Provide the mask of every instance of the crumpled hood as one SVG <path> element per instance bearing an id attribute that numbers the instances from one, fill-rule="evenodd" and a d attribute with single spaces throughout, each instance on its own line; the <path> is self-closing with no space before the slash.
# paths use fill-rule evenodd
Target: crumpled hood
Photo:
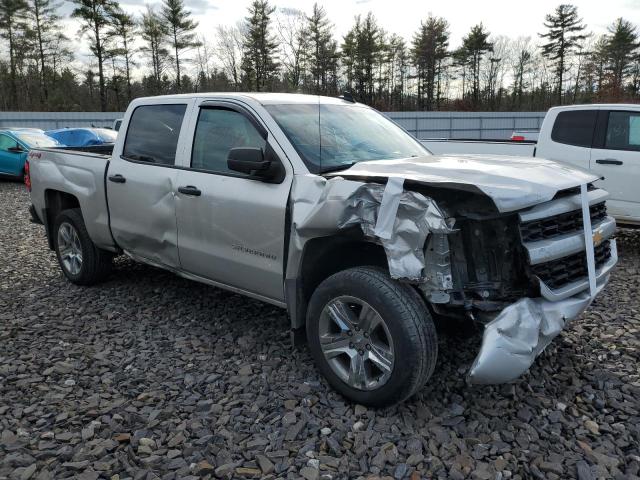
<path id="1" fill-rule="evenodd" d="M 500 212 L 510 212 L 533 206 L 552 199 L 558 191 L 574 187 L 597 180 L 598 176 L 582 169 L 539 158 L 516 157 L 493 155 L 449 155 L 416 157 L 403 159 L 360 162 L 346 170 L 336 172 L 332 175 L 352 179 L 368 179 L 398 177 L 428 185 L 447 186 L 454 189 L 481 192 L 491 198 Z"/>

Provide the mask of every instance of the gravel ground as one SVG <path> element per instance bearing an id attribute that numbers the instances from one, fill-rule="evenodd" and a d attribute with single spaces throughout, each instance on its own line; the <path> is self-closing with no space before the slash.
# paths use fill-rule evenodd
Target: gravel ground
<path id="1" fill-rule="evenodd" d="M 28 197 L 21 184 L 0 182 L 0 478 L 161 479 L 188 478 L 412 478 L 490 479 L 545 478 L 638 478 L 640 467 L 640 377 L 638 364 L 640 339 L 640 232 L 619 232 L 621 263 L 605 293 L 550 346 L 527 374 L 513 384 L 495 387 L 469 387 L 463 378 L 477 351 L 479 335 L 441 335 L 439 364 L 431 381 L 416 397 L 395 408 L 375 411 L 345 402 L 319 377 L 306 350 L 294 351 L 289 344 L 287 316 L 282 310 L 217 289 L 206 287 L 122 258 L 107 283 L 95 288 L 80 288 L 66 282 L 45 242 L 43 227 L 28 222 Z"/>

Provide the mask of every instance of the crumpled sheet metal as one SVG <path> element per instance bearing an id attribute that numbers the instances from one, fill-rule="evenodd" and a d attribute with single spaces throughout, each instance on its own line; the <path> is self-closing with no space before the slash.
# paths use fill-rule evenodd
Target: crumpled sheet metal
<path id="1" fill-rule="evenodd" d="M 527 371 L 537 357 L 563 329 L 569 321 L 581 314 L 591 303 L 594 298 L 586 291 L 580 294 L 558 302 L 551 302 L 541 298 L 523 298 L 507 307 L 493 320 L 486 325 L 480 350 L 467 376 L 472 384 L 498 384 L 512 381 Z M 597 295 L 607 282 L 603 282 L 596 290 Z"/>
<path id="2" fill-rule="evenodd" d="M 293 207 L 292 214 L 292 234 L 293 258 L 290 257 L 289 269 L 298 264 L 305 242 L 310 239 L 330 235 L 341 229 L 356 225 L 360 226 L 365 236 L 381 244 L 385 249 L 392 277 L 419 281 L 422 277 L 425 263 L 423 250 L 426 239 L 430 232 L 447 233 L 451 231 L 442 212 L 433 200 L 415 192 L 403 190 L 404 180 L 391 177 L 385 185 L 346 180 L 339 177 L 330 179 L 314 176 L 300 176 L 295 178 L 292 190 Z M 292 271 L 288 271 L 288 279 L 296 274 Z"/>

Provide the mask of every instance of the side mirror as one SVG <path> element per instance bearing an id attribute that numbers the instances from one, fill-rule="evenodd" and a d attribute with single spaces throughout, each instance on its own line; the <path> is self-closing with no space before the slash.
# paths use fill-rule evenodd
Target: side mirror
<path id="1" fill-rule="evenodd" d="M 8 148 L 8 151 L 14 153 L 22 153 L 25 151 L 20 145 L 16 144 L 15 146 Z"/>
<path id="2" fill-rule="evenodd" d="M 229 151 L 227 159 L 227 165 L 230 170 L 254 176 L 259 176 L 269 169 L 271 162 L 264 159 L 262 148 L 234 148 Z"/>
<path id="3" fill-rule="evenodd" d="M 267 183 L 281 183 L 285 178 L 286 172 L 282 163 L 268 141 L 264 153 L 261 148 L 234 148 L 230 150 L 227 159 L 227 165 L 230 170 L 246 174 L 251 178 L 256 180 L 260 180 Z"/>

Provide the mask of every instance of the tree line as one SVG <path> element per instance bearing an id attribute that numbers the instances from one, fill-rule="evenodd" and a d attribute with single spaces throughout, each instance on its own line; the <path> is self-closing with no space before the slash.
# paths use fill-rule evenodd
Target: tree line
<path id="1" fill-rule="evenodd" d="M 0 109 L 5 110 L 123 110 L 134 97 L 172 93 L 218 91 L 260 91 L 293 92 L 333 95 L 349 90 L 357 100 L 383 110 L 543 110 L 561 103 L 640 101 L 640 42 L 637 27 L 621 17 L 612 22 L 604 35 L 590 34 L 575 5 L 561 4 L 548 14 L 536 38 L 524 37 L 513 39 L 491 33 L 482 23 L 472 26 L 459 46 L 451 46 L 450 22 L 434 15 L 424 19 L 410 40 L 386 31 L 372 13 L 356 17 L 350 30 L 339 39 L 324 8 L 316 3 L 310 12 L 272 6 L 268 0 L 252 0 L 245 18 L 234 25 L 219 25 L 210 38 L 196 34 L 198 25 L 182 0 L 164 0 L 159 8 L 150 7 L 138 18 L 124 11 L 115 0 L 73 0 L 72 16 L 80 23 L 79 38 L 89 46 L 91 61 L 74 67 L 73 41 L 64 34 L 60 13 L 61 3 L 56 0 L 0 0 L 0 38 L 4 46 L 0 58 Z"/>

